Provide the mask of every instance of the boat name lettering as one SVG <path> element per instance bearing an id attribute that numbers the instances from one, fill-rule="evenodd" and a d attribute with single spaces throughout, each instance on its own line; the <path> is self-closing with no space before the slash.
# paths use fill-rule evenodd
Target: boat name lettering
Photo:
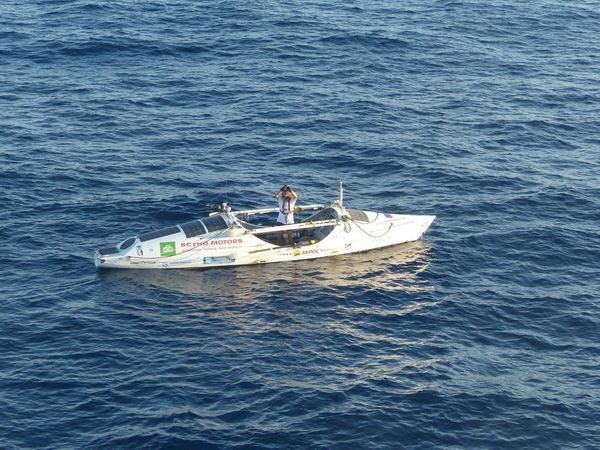
<path id="1" fill-rule="evenodd" d="M 319 250 L 306 250 L 302 251 L 302 254 L 315 254 L 319 252 Z"/>
<path id="2" fill-rule="evenodd" d="M 223 239 L 206 241 L 196 242 L 182 242 L 180 247 L 193 247 L 213 245 L 237 244 L 243 243 L 241 238 L 237 238 L 235 239 Z"/>

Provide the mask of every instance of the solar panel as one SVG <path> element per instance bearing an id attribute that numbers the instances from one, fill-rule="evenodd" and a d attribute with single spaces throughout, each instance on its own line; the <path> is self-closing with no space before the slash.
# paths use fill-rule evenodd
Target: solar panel
<path id="1" fill-rule="evenodd" d="M 223 230 L 227 228 L 228 224 L 222 216 L 218 215 L 219 216 L 215 216 L 203 219 L 202 220 L 206 228 L 209 233 L 214 231 Z"/>
<path id="2" fill-rule="evenodd" d="M 173 234 L 179 233 L 180 231 L 179 227 L 175 226 L 160 230 L 139 235 L 139 239 L 143 242 L 151 240 L 156 239 Z"/>
<path id="3" fill-rule="evenodd" d="M 202 221 L 198 220 L 192 221 L 179 226 L 184 232 L 187 238 L 189 238 L 207 233 L 207 231 Z"/>

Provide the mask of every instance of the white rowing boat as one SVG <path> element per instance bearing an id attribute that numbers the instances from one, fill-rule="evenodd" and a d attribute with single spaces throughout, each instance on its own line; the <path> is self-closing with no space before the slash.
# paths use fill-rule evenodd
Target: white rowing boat
<path id="1" fill-rule="evenodd" d="M 277 262 L 310 259 L 359 252 L 419 240 L 437 216 L 431 215 L 407 215 L 349 209 L 343 206 L 340 189 L 340 198 L 327 207 L 320 205 L 308 205 L 296 207 L 294 211 L 298 213 L 311 212 L 311 216 L 300 222 L 287 225 L 263 225 L 250 222 L 255 217 L 279 212 L 279 208 L 274 208 L 234 211 L 226 204 L 222 205 L 219 212 L 207 217 L 153 232 L 136 235 L 123 241 L 115 247 L 100 248 L 93 254 L 97 268 L 162 269 L 192 269 Z M 287 236 L 291 230 L 292 242 L 279 243 L 282 234 Z"/>

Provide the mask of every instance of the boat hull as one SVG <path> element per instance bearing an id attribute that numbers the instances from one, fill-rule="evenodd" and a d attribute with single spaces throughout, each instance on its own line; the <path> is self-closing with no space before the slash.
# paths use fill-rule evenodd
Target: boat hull
<path id="1" fill-rule="evenodd" d="M 435 219 L 434 215 L 402 215 L 360 211 L 358 218 L 354 218 L 343 210 L 339 210 L 326 220 L 265 229 L 244 227 L 240 221 L 228 220 L 229 227 L 225 230 L 189 238 L 181 232 L 141 243 L 132 238 L 134 242 L 129 250 L 108 254 L 96 250 L 95 263 L 98 268 L 149 269 L 196 269 L 216 267 L 246 265 L 311 259 L 341 255 L 396 245 L 420 239 Z M 285 234 L 288 229 L 295 235 L 294 243 L 279 245 L 266 238 L 268 232 Z"/>

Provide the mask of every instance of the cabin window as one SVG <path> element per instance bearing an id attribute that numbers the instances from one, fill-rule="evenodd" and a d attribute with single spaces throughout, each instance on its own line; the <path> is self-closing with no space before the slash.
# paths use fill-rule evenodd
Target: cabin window
<path id="1" fill-rule="evenodd" d="M 132 237 L 123 242 L 119 247 L 120 250 L 122 251 L 126 250 L 132 246 L 136 241 L 136 237 Z"/>
<path id="2" fill-rule="evenodd" d="M 367 215 L 364 211 L 351 209 L 347 209 L 351 219 L 356 222 L 360 222 L 369 223 L 369 219 Z"/>

